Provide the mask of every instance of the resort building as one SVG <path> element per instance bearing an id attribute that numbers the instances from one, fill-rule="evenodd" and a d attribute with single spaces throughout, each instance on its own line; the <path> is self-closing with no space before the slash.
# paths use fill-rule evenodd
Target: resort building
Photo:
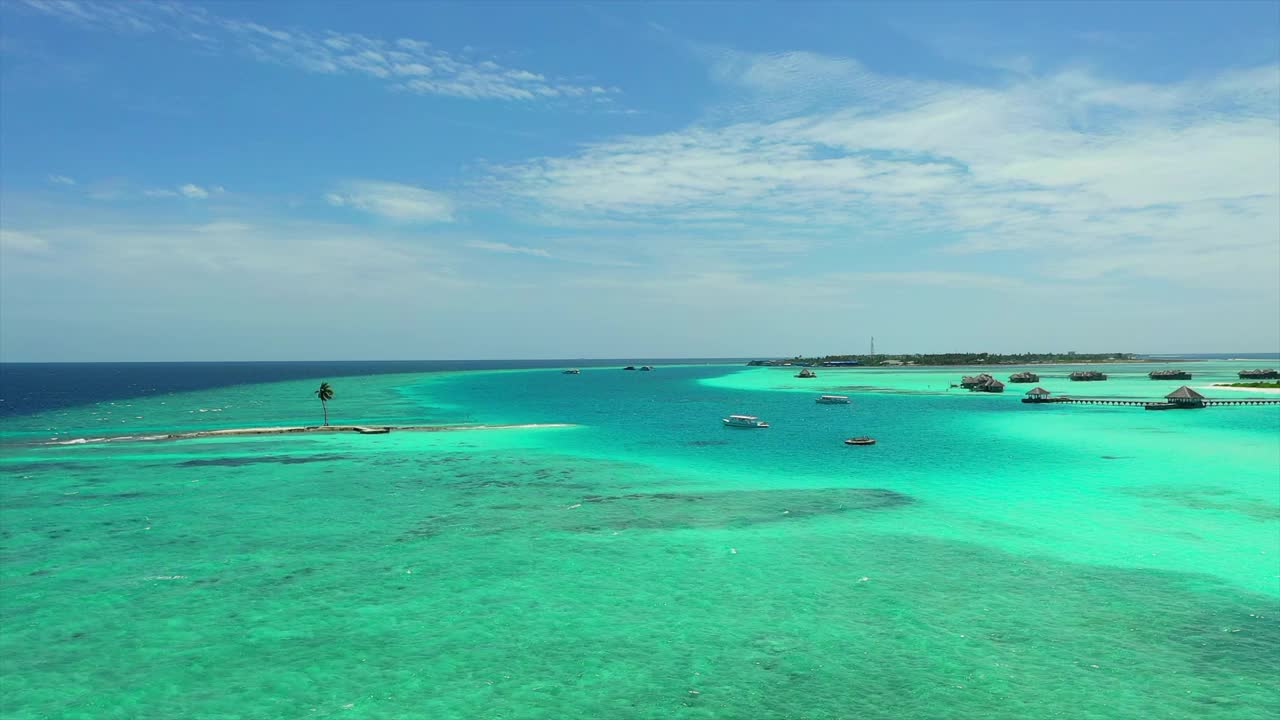
<path id="1" fill-rule="evenodd" d="M 960 383 L 960 387 L 971 389 L 976 386 L 984 384 L 988 381 L 994 379 L 992 376 L 986 373 L 982 373 L 974 376 L 963 376 Z"/>
<path id="2" fill-rule="evenodd" d="M 1166 400 L 1171 404 L 1181 407 L 1192 408 L 1200 408 L 1205 407 L 1205 396 L 1191 388 L 1184 385 L 1166 396 Z"/>
<path id="3" fill-rule="evenodd" d="M 1238 373 L 1239 379 L 1276 379 L 1280 378 L 1280 371 L 1273 369 L 1255 369 L 1251 370 L 1245 370 Z"/>
<path id="4" fill-rule="evenodd" d="M 1051 392 L 1041 387 L 1037 386 L 1026 393 L 1026 397 L 1021 400 L 1025 403 L 1034 403 L 1053 402 L 1057 399 L 1051 397 Z"/>
<path id="5" fill-rule="evenodd" d="M 1069 376 L 1070 381 L 1103 381 L 1107 380 L 1107 376 L 1100 371 L 1090 370 L 1088 371 L 1080 371 L 1072 372 Z"/>
<path id="6" fill-rule="evenodd" d="M 1010 383 L 1029 383 L 1038 382 L 1041 378 L 1036 374 L 1028 371 L 1024 371 L 1013 374 L 1009 378 Z"/>
<path id="7" fill-rule="evenodd" d="M 972 392 L 1002 393 L 1005 387 L 1004 383 L 992 377 L 988 376 L 985 382 L 970 387 L 969 390 Z"/>
<path id="8" fill-rule="evenodd" d="M 1152 380 L 1191 379 L 1192 375 L 1186 371 L 1180 370 L 1169 369 L 1150 372 L 1148 377 Z"/>

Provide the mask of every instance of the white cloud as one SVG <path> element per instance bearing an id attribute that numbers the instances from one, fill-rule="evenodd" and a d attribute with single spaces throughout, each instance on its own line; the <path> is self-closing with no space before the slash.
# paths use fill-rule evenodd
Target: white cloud
<path id="1" fill-rule="evenodd" d="M 1195 270 L 1167 275 L 1178 282 L 1264 288 L 1275 284 L 1280 217 L 1280 67 L 1266 66 L 1168 85 L 1132 86 L 1078 71 L 1016 80 L 997 88 L 903 82 L 869 72 L 853 61 L 797 53 L 752 57 L 741 53 L 712 65 L 716 78 L 757 98 L 834 86 L 843 105 L 758 122 L 706 123 L 658 135 L 624 137 L 585 146 L 580 152 L 495 169 L 495 186 L 524 202 L 524 210 L 546 224 L 670 226 L 710 233 L 775 228 L 829 242 L 909 242 L 962 253 L 1023 250 L 1045 261 L 1036 272 L 1080 276 L 1079 253 L 1095 254 L 1108 269 L 1091 277 L 1143 272 L 1133 258 L 1158 255 L 1165 260 L 1149 265 L 1170 272 L 1177 259 Z M 1227 229 L 1232 242 L 1207 261 L 1201 249 Z"/>
<path id="2" fill-rule="evenodd" d="M 142 190 L 141 194 L 146 197 L 153 198 L 165 198 L 184 197 L 189 199 L 202 200 L 207 199 L 213 194 L 225 193 L 225 189 L 220 186 L 208 188 L 192 183 L 187 183 L 173 188 L 153 188 Z"/>
<path id="3" fill-rule="evenodd" d="M 22 0 L 29 8 L 83 26 L 129 33 L 160 33 L 199 44 L 203 50 L 233 52 L 263 62 L 282 65 L 317 74 L 366 76 L 398 91 L 476 99 L 519 101 L 584 98 L 606 101 L 614 90 L 503 65 L 492 60 L 477 60 L 433 47 L 429 42 L 407 38 L 381 38 L 357 33 L 288 31 L 238 19 L 224 17 L 192 4 L 83 2 L 75 0 Z"/>
<path id="4" fill-rule="evenodd" d="M 512 245 L 504 242 L 498 242 L 478 240 L 474 240 L 466 243 L 467 247 L 501 253 L 526 255 L 545 258 L 551 258 L 552 256 L 547 250 L 539 248 Z"/>
<path id="5" fill-rule="evenodd" d="M 11 253 L 27 255 L 44 255 L 50 251 L 50 244 L 46 239 L 36 234 L 4 228 L 0 228 L 0 253 Z"/>
<path id="6" fill-rule="evenodd" d="M 395 221 L 410 222 L 444 223 L 453 221 L 453 203 L 446 195 L 411 185 L 391 182 L 362 180 L 347 183 L 337 191 L 324 195 L 326 202 L 337 207 L 349 207 Z"/>
<path id="7" fill-rule="evenodd" d="M 63 175 L 53 174 L 48 175 L 48 181 L 53 184 L 59 185 L 72 186 L 76 185 L 78 183 L 73 178 Z"/>

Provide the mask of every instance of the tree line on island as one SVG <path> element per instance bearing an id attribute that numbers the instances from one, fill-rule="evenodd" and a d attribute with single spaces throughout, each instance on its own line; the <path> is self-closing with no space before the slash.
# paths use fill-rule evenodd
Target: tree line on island
<path id="1" fill-rule="evenodd" d="M 747 364 L 754 366 L 806 365 L 817 366 L 829 364 L 875 366 L 886 365 L 952 366 L 979 365 L 1014 365 L 1064 363 L 1129 362 L 1139 360 L 1134 353 L 1030 353 L 1012 354 L 990 353 L 889 354 L 861 355 L 857 354 L 814 357 L 797 356 L 789 359 L 754 360 Z"/>

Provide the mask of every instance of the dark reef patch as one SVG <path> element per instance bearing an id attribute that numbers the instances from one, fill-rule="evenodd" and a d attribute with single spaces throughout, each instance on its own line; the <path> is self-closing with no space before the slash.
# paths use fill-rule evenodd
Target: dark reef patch
<path id="1" fill-rule="evenodd" d="M 1280 520 L 1280 506 L 1273 501 L 1262 500 L 1229 488 L 1207 486 L 1203 487 L 1159 486 L 1140 486 L 1142 487 L 1120 488 L 1119 492 L 1136 497 L 1164 502 L 1185 508 L 1201 510 L 1214 510 L 1238 513 L 1259 521 L 1269 521 Z"/>
<path id="2" fill-rule="evenodd" d="M 260 464 L 275 464 L 290 465 L 336 461 L 350 459 L 349 455 L 327 453 L 308 456 L 289 456 L 279 455 L 257 456 L 246 456 L 188 460 L 176 464 L 177 467 L 235 467 Z"/>
<path id="3" fill-rule="evenodd" d="M 553 530 L 578 533 L 638 529 L 733 528 L 769 523 L 792 522 L 814 517 L 886 510 L 907 506 L 918 502 L 913 497 L 890 490 L 874 488 L 820 488 L 816 489 L 742 490 L 718 492 L 669 492 L 582 496 L 565 504 L 549 503 L 543 497 L 537 502 L 495 504 L 464 512 L 431 517 L 421 521 L 400 536 L 397 541 L 430 538 L 449 531 L 481 535 L 489 535 L 518 530 L 525 531 L 531 523 Z"/>
<path id="4" fill-rule="evenodd" d="M 70 461 L 50 461 L 44 462 L 37 461 L 33 462 L 4 463 L 0 465 L 0 472 L 6 475 L 16 475 L 56 470 L 74 470 L 81 471 L 93 467 L 93 464 Z"/>

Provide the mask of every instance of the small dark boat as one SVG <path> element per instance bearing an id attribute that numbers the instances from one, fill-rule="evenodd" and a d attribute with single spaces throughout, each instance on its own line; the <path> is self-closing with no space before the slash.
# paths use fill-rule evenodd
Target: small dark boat
<path id="1" fill-rule="evenodd" d="M 651 371 L 654 369 L 650 366 L 645 365 L 639 368 L 640 371 Z"/>
<path id="2" fill-rule="evenodd" d="M 625 370 L 632 371 L 636 370 L 636 366 L 627 366 L 623 369 Z"/>
<path id="3" fill-rule="evenodd" d="M 844 442 L 848 445 L 873 445 L 877 442 L 874 438 L 863 436 L 846 439 Z"/>

